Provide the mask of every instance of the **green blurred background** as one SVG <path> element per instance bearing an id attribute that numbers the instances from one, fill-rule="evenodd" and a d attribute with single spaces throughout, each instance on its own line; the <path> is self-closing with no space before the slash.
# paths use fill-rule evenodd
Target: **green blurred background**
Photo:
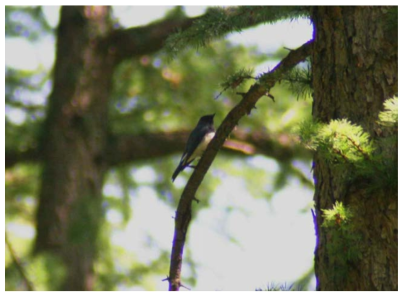
<path id="1" fill-rule="evenodd" d="M 264 289 L 274 285 L 295 284 L 305 290 L 315 288 L 312 268 L 315 237 L 311 213 L 312 199 L 311 154 L 294 155 L 289 158 L 271 158 L 264 154 L 243 155 L 221 150 L 196 195 L 201 202 L 194 208 L 194 217 L 188 237 L 183 268 L 183 284 L 195 290 L 247 290 Z M 202 115 L 216 113 L 215 126 L 219 125 L 230 110 L 242 98 L 235 93 L 247 90 L 254 80 L 248 80 L 235 90 L 228 90 L 215 99 L 222 90 L 220 84 L 239 69 L 252 69 L 255 76 L 273 68 L 288 51 L 282 47 L 295 48 L 311 38 L 312 28 L 307 19 L 261 26 L 230 35 L 225 40 L 213 42 L 206 48 L 184 50 L 172 60 L 164 51 L 123 62 L 115 72 L 114 89 L 110 102 L 109 117 L 112 133 L 134 134 L 191 130 Z M 181 156 L 181 152 L 168 157 L 149 158 L 110 169 L 103 188 L 104 202 L 104 217 L 98 244 L 98 257 L 95 266 L 96 283 L 95 290 L 167 290 L 167 283 L 162 281 L 168 273 L 174 224 L 173 218 L 178 200 L 192 169 L 185 170 L 172 185 L 170 177 Z M 5 126 L 6 152 L 17 151 L 23 156 L 25 152 L 37 145 L 47 105 L 47 98 L 52 88 L 52 70 L 55 54 L 55 32 L 59 16 L 59 7 L 14 7 L 6 6 Z M 35 234 L 35 214 L 41 166 L 35 162 L 25 161 L 22 156 L 22 161 L 5 169 L 6 232 L 7 242 L 5 253 L 6 290 L 27 290 L 26 286 L 12 256 L 16 256 L 36 290 L 50 290 L 63 272 L 56 260 L 50 257 L 30 255 Z M 262 97 L 254 111 L 239 123 L 236 132 L 261 133 L 284 148 L 295 147 L 294 127 L 311 116 L 311 98 L 298 98 L 284 85 L 280 84 L 271 90 L 276 102 Z M 112 20 L 119 29 L 143 25 L 157 20 L 174 11 L 173 7 L 120 7 L 112 9 Z M 183 8 L 188 17 L 204 13 L 206 7 L 192 6 Z"/>

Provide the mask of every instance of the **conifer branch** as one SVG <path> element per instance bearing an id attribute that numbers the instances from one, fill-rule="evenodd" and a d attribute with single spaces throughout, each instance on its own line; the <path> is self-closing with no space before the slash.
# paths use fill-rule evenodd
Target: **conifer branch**
<path id="1" fill-rule="evenodd" d="M 312 86 L 312 77 L 310 66 L 308 63 L 305 67 L 297 67 L 283 76 L 282 78 L 282 82 L 286 83 L 291 91 L 298 97 L 296 98 L 311 96 L 313 91 Z"/>
<path id="2" fill-rule="evenodd" d="M 165 47 L 168 53 L 174 54 L 188 46 L 199 48 L 206 45 L 211 41 L 223 37 L 227 34 L 233 32 L 240 32 L 244 29 L 264 23 L 274 23 L 280 20 L 287 19 L 295 19 L 309 16 L 309 11 L 308 7 L 302 6 L 240 6 L 236 7 L 231 7 L 223 8 L 219 7 L 211 8 L 200 18 L 194 22 L 192 26 L 185 30 L 172 35 L 167 39 Z"/>
<path id="3" fill-rule="evenodd" d="M 250 113 L 259 99 L 267 93 L 278 81 L 282 74 L 288 71 L 308 57 L 311 52 L 313 41 L 309 41 L 297 49 L 292 51 L 271 71 L 262 76 L 262 83 L 255 83 L 245 95 L 241 101 L 231 110 L 217 130 L 215 136 L 208 146 L 184 189 L 179 202 L 176 214 L 174 236 L 171 256 L 169 290 L 174 291 L 178 291 L 181 284 L 181 273 L 183 253 L 187 232 L 192 215 L 192 202 L 201 183 L 205 175 L 226 139 L 231 133 L 242 117 Z"/>
<path id="4" fill-rule="evenodd" d="M 342 158 L 345 162 L 346 163 L 352 164 L 346 155 L 345 155 L 339 150 L 335 148 L 332 149 L 333 153 L 334 153 Z"/>
<path id="5" fill-rule="evenodd" d="M 235 89 L 239 86 L 247 79 L 254 79 L 256 78 L 251 75 L 253 71 L 252 69 L 241 69 L 229 76 L 225 82 L 221 83 L 221 87 L 223 87 L 222 91 L 215 97 L 215 100 L 219 98 L 222 94 L 224 92 L 228 89 L 230 88 Z"/>
<path id="6" fill-rule="evenodd" d="M 370 158 L 367 152 L 364 151 L 362 147 L 358 144 L 357 145 L 356 141 L 347 135 L 345 135 L 341 134 L 341 136 L 345 137 L 357 150 L 360 154 L 361 153 L 366 160 L 370 161 Z"/>

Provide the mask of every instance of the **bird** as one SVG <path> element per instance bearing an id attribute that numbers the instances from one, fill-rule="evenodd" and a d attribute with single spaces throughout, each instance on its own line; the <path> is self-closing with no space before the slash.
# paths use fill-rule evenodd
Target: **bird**
<path id="1" fill-rule="evenodd" d="M 193 162 L 195 158 L 202 156 L 203 152 L 205 151 L 207 146 L 214 136 L 215 134 L 215 129 L 213 123 L 213 121 L 215 114 L 210 115 L 206 115 L 201 117 L 198 123 L 194 129 L 189 136 L 186 145 L 185 149 L 178 166 L 175 170 L 172 176 L 173 183 L 179 173 L 187 167 Z"/>

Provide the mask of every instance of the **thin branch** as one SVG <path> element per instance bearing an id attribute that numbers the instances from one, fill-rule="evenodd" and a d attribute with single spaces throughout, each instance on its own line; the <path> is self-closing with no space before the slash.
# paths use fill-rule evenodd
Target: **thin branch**
<path id="1" fill-rule="evenodd" d="M 357 142 L 350 137 L 346 135 L 342 134 L 340 135 L 344 137 L 347 139 L 347 140 L 351 142 L 354 147 L 356 147 L 357 150 L 362 154 L 365 159 L 365 160 L 370 161 L 371 161 L 370 157 L 368 153 L 364 151 L 362 147 L 356 143 Z"/>
<path id="2" fill-rule="evenodd" d="M 253 85 L 240 102 L 240 103 L 233 108 L 226 117 L 218 129 L 215 136 L 208 146 L 184 189 L 179 202 L 176 214 L 174 236 L 171 256 L 169 290 L 178 291 L 181 283 L 181 272 L 183 252 L 188 228 L 192 215 L 191 208 L 193 199 L 203 179 L 219 150 L 227 138 L 243 116 L 250 113 L 257 101 L 269 91 L 269 89 L 275 85 L 281 75 L 302 61 L 310 55 L 313 42 L 309 41 L 296 50 L 292 50 L 271 72 L 267 73 L 262 76 L 262 83 L 257 83 Z"/>
<path id="3" fill-rule="evenodd" d="M 7 231 L 5 234 L 5 239 L 6 245 L 9 251 L 14 264 L 15 265 L 23 280 L 26 286 L 29 291 L 34 291 L 34 288 L 30 280 L 29 280 L 21 262 L 17 256 L 12 246 L 10 240 L 9 242 Z"/>
<path id="4" fill-rule="evenodd" d="M 314 184 L 302 171 L 291 164 L 290 163 L 288 170 L 289 168 L 290 173 L 297 178 L 301 183 L 303 185 L 312 190 L 314 189 Z"/>
<path id="5" fill-rule="evenodd" d="M 350 160 L 339 150 L 335 148 L 333 148 L 333 152 L 341 157 L 342 157 L 342 159 L 346 162 L 344 163 L 348 163 L 351 164 Z"/>

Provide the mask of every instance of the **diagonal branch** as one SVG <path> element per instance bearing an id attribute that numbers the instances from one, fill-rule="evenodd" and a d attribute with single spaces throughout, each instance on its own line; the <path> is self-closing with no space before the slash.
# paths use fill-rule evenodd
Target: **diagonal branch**
<path id="1" fill-rule="evenodd" d="M 15 265 L 23 280 L 26 286 L 29 291 L 34 291 L 34 287 L 30 280 L 29 279 L 23 265 L 20 260 L 17 256 L 12 245 L 8 238 L 7 232 L 6 231 L 5 238 L 6 245 L 9 251 L 14 264 Z"/>
<path id="2" fill-rule="evenodd" d="M 208 146 L 197 166 L 190 178 L 181 196 L 176 213 L 174 234 L 171 258 L 169 282 L 169 290 L 178 291 L 181 283 L 181 274 L 183 251 L 185 243 L 187 232 L 192 215 L 191 211 L 192 201 L 196 199 L 195 195 L 205 175 L 219 150 L 238 122 L 245 114 L 249 114 L 259 99 L 266 94 L 271 87 L 273 87 L 280 78 L 282 74 L 289 70 L 310 55 L 313 41 L 309 41 L 297 49 L 292 51 L 270 72 L 262 76 L 259 83 L 254 84 L 244 96 L 240 103 L 233 108 L 226 117 L 218 129 L 215 136 Z"/>

